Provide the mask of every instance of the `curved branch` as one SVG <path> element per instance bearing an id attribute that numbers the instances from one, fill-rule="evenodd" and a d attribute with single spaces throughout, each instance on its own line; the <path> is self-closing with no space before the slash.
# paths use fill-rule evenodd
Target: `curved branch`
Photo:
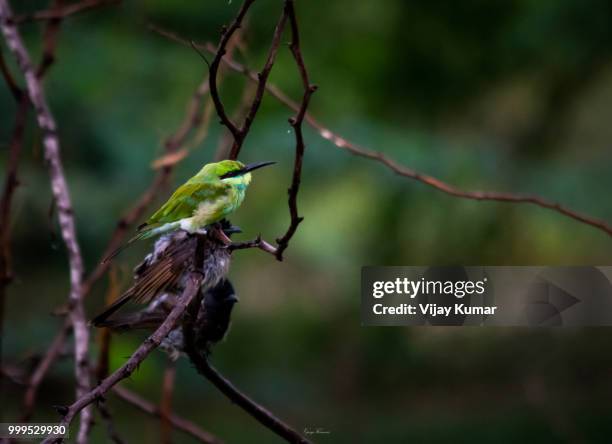
<path id="1" fill-rule="evenodd" d="M 276 256 L 280 262 L 283 258 L 283 254 L 296 231 L 303 218 L 299 216 L 297 205 L 297 196 L 300 188 L 303 159 L 305 148 L 302 126 L 310 100 L 311 96 L 316 90 L 316 86 L 310 83 L 309 77 L 301 51 L 298 24 L 293 0 L 287 0 L 285 3 L 285 11 L 289 18 L 292 34 L 292 40 L 289 47 L 297 65 L 303 85 L 304 92 L 301 103 L 295 116 L 288 121 L 293 128 L 296 141 L 294 167 L 291 185 L 288 191 L 288 203 L 290 215 L 290 224 L 285 234 L 276 240 L 278 245 Z"/>
<path id="2" fill-rule="evenodd" d="M 198 352 L 195 341 L 193 321 L 184 323 L 183 331 L 185 346 L 185 350 L 189 358 L 196 368 L 199 373 L 207 379 L 225 395 L 229 400 L 237 405 L 263 425 L 279 436 L 291 443 L 310 443 L 310 441 L 300 435 L 297 431 L 243 393 L 209 364 L 208 360 L 202 353 Z"/>
<path id="3" fill-rule="evenodd" d="M 211 96 L 221 123 L 225 125 L 232 134 L 236 142 L 241 137 L 239 129 L 231 120 L 227 114 L 219 95 L 217 80 L 217 74 L 221 62 L 226 52 L 226 48 L 232 36 L 236 30 L 240 28 L 242 22 L 248 10 L 255 0 L 245 0 L 229 27 L 224 28 L 217 48 L 214 52 L 214 57 L 209 68 L 209 85 Z"/>

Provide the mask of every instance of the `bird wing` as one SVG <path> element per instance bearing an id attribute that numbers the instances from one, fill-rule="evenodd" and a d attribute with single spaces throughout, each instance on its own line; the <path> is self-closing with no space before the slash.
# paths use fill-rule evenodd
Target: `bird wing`
<path id="1" fill-rule="evenodd" d="M 200 203 L 207 201 L 213 202 L 219 199 L 229 192 L 230 185 L 220 182 L 207 181 L 209 182 L 188 182 L 179 187 L 162 207 L 149 218 L 143 228 L 148 229 L 154 226 L 177 221 L 182 219 L 191 217 L 198 207 Z"/>
<path id="2" fill-rule="evenodd" d="M 126 293 L 130 295 L 136 302 L 147 303 L 159 294 L 170 289 L 175 285 L 185 269 L 189 267 L 193 262 L 197 240 L 195 237 L 188 237 L 181 242 L 175 242 L 167 247 L 159 258 L 142 271 L 140 275 L 136 278 L 134 284 Z"/>

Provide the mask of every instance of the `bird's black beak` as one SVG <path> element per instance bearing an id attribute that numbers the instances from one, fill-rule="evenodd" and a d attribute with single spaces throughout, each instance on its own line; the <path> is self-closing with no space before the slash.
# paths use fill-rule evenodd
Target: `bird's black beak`
<path id="1" fill-rule="evenodd" d="M 226 302 L 234 304 L 239 302 L 239 298 L 234 294 L 233 293 L 229 295 L 228 295 L 226 299 Z"/>
<path id="2" fill-rule="evenodd" d="M 241 171 L 241 174 L 245 174 L 251 171 L 267 166 L 275 164 L 277 162 L 271 161 L 266 161 L 264 162 L 257 162 L 246 165 Z"/>
<path id="3" fill-rule="evenodd" d="M 239 170 L 230 171 L 219 178 L 223 179 L 240 176 L 257 169 L 270 165 L 277 163 L 273 161 L 267 161 L 265 162 L 257 162 L 246 165 L 245 167 Z"/>

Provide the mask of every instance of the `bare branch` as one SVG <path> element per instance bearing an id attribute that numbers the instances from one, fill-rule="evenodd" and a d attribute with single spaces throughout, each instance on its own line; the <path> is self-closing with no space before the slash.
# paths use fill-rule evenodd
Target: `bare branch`
<path id="1" fill-rule="evenodd" d="M 68 407 L 61 409 L 63 417 L 61 423 L 67 427 L 77 414 L 99 398 L 103 398 L 105 394 L 115 385 L 122 380 L 129 377 L 146 357 L 156 348 L 172 329 L 174 329 L 181 318 L 187 307 L 197 294 L 202 280 L 202 274 L 198 272 L 191 272 L 188 278 L 184 291 L 169 315 L 153 334 L 146 339 L 123 365 L 100 383 L 97 387 L 81 396 L 77 398 L 75 402 Z M 47 438 L 43 443 L 57 442 L 56 438 Z"/>
<path id="2" fill-rule="evenodd" d="M 202 429 L 196 424 L 174 414 L 170 414 L 169 420 L 173 427 L 188 434 L 203 443 L 210 444 L 221 444 L 220 440 L 208 432 Z M 121 399 L 138 408 L 149 415 L 160 417 L 161 413 L 157 406 L 122 386 L 117 385 L 112 388 L 113 393 Z"/>
<path id="3" fill-rule="evenodd" d="M 226 48 L 233 34 L 239 29 L 244 18 L 248 10 L 255 0 L 245 0 L 229 27 L 223 29 L 221 37 L 217 48 L 214 52 L 214 58 L 209 67 L 209 82 L 211 97 L 214 103 L 218 115 L 221 121 L 233 135 L 235 140 L 239 140 L 241 136 L 238 128 L 231 120 L 228 116 L 219 95 L 217 80 L 217 74 L 221 62 L 226 52 Z"/>
<path id="4" fill-rule="evenodd" d="M 55 55 L 60 27 L 62 20 L 61 16 L 50 20 L 45 28 L 43 36 L 43 47 L 41 60 L 36 70 L 36 74 L 39 79 L 42 79 L 55 60 Z M 52 4 L 53 10 L 60 10 L 64 0 L 53 0 Z"/>
<path id="5" fill-rule="evenodd" d="M 2 50 L 0 50 L 0 71 L 8 87 L 16 102 L 20 102 L 23 95 L 23 91 L 17 84 L 14 78 L 10 72 L 4 58 Z"/>
<path id="6" fill-rule="evenodd" d="M 275 61 L 278 51 L 281 39 L 287 19 L 287 15 L 284 9 L 275 28 L 271 44 L 268 53 L 265 64 L 262 70 L 256 75 L 258 80 L 255 94 L 250 108 L 247 113 L 242 126 L 239 132 L 239 137 L 234 136 L 234 142 L 230 154 L 230 159 L 237 159 L 241 148 L 245 138 L 248 133 L 261 104 L 267 81 Z"/>
<path id="7" fill-rule="evenodd" d="M 261 235 L 258 235 L 256 239 L 248 241 L 242 242 L 236 242 L 232 243 L 229 247 L 230 251 L 239 250 L 244 249 L 257 248 L 276 257 L 277 253 L 277 248 L 272 245 L 266 241 L 262 239 Z"/>
<path id="8" fill-rule="evenodd" d="M 15 25 L 10 23 L 11 11 L 7 0 L 0 0 L 0 25 L 9 49 L 14 55 L 26 81 L 26 87 L 29 98 L 34 108 L 39 126 L 42 131 L 45 156 L 51 178 L 51 188 L 58 210 L 58 217 L 62 235 L 68 252 L 70 271 L 71 288 L 69 297 L 71 318 L 75 337 L 75 370 L 77 382 L 77 397 L 89 390 L 90 380 L 88 366 L 89 333 L 85 319 L 85 314 L 82 302 L 82 278 L 84 269 L 79 245 L 77 239 L 71 201 L 60 157 L 60 146 L 55 121 L 46 101 L 42 86 L 34 70 L 28 53 Z M 81 425 L 77 438 L 77 442 L 82 443 L 86 442 L 89 428 L 91 424 L 91 408 L 86 408 L 81 415 Z"/>
<path id="9" fill-rule="evenodd" d="M 18 185 L 17 171 L 23 143 L 23 139 L 29 104 L 27 96 L 22 95 L 19 102 L 8 151 L 9 155 L 6 168 L 7 168 L 2 194 L 0 197 L 0 366 L 1 366 L 3 355 L 4 321 L 4 313 L 7 287 L 13 278 L 10 235 L 11 229 L 11 223 L 10 212 L 14 193 Z"/>
<path id="10" fill-rule="evenodd" d="M 98 358 L 95 370 L 96 381 L 99 382 L 106 378 L 109 372 L 110 350 L 112 339 L 111 331 L 107 328 L 103 328 L 99 330 L 98 336 L 99 348 Z M 105 298 L 105 302 L 107 306 L 110 305 L 120 297 L 121 293 L 120 284 L 116 267 L 112 267 L 109 274 L 109 283 Z"/>
<path id="11" fill-rule="evenodd" d="M 285 234 L 277 240 L 278 247 L 276 256 L 279 261 L 282 261 L 284 252 L 288 246 L 290 240 L 296 231 L 303 218 L 299 216 L 297 205 L 297 196 L 300 188 L 303 159 L 305 148 L 302 127 L 307 108 L 309 104 L 311 96 L 316 90 L 316 86 L 310 83 L 308 73 L 301 53 L 298 24 L 293 0 L 286 0 L 285 5 L 285 11 L 289 18 L 292 34 L 292 40 L 290 44 L 290 49 L 295 60 L 302 80 L 304 92 L 301 103 L 296 115 L 288 121 L 293 128 L 296 141 L 294 168 L 291 185 L 288 191 L 288 203 L 290 215 L 290 224 Z"/>
<path id="12" fill-rule="evenodd" d="M 174 390 L 174 385 L 176 373 L 176 367 L 174 361 L 168 358 L 164 372 L 162 384 L 162 390 L 159 408 L 160 414 L 160 444 L 171 444 L 172 427 L 171 426 L 170 417 L 172 410 L 172 401 Z"/>
<path id="13" fill-rule="evenodd" d="M 26 422 L 30 420 L 33 413 L 39 386 L 52 365 L 60 355 L 63 345 L 68 334 L 72 329 L 72 324 L 69 318 L 66 318 L 58 333 L 48 348 L 43 358 L 31 375 L 27 384 L 27 389 L 24 397 L 23 406 L 22 421 Z"/>
<path id="14" fill-rule="evenodd" d="M 248 397 L 237 388 L 210 365 L 206 357 L 201 354 L 193 347 L 186 346 L 186 349 L 190 359 L 200 374 L 206 378 L 222 392 L 231 402 L 236 404 L 263 425 L 289 442 L 294 443 L 311 443 L 305 437 L 301 436 L 298 432 L 278 418 L 272 413 Z"/>
<path id="15" fill-rule="evenodd" d="M 85 0 L 80 2 L 74 3 L 62 8 L 52 8 L 48 10 L 38 11 L 31 14 L 27 14 L 14 16 L 11 20 L 11 23 L 16 24 L 20 24 L 24 22 L 37 21 L 43 21 L 57 19 L 61 19 L 92 9 L 102 6 L 110 5 L 120 3 L 122 0 Z"/>
<path id="16" fill-rule="evenodd" d="M 111 413 L 107 405 L 105 400 L 99 400 L 96 405 L 97 408 L 102 418 L 106 425 L 107 430 L 107 434 L 109 438 L 113 443 L 118 444 L 125 444 L 125 442 L 118 433 L 115 428 L 113 418 Z"/>
<path id="17" fill-rule="evenodd" d="M 250 107 L 251 102 L 251 98 L 254 94 L 255 84 L 251 82 L 246 82 L 243 89 L 240 101 L 234 112 L 234 120 L 244 119 Z M 222 132 L 215 152 L 214 161 L 220 161 L 229 158 L 232 147 L 234 144 L 234 140 L 232 134 L 228 132 Z"/>

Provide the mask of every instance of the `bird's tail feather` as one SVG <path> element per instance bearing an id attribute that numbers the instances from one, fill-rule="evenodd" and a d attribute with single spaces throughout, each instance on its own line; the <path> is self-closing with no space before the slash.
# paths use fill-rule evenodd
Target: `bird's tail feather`
<path id="1" fill-rule="evenodd" d="M 96 327 L 103 327 L 108 317 L 114 313 L 131 299 L 132 295 L 132 291 L 128 291 L 121 297 L 114 302 L 101 313 L 92 320 L 91 324 Z"/>
<path id="2" fill-rule="evenodd" d="M 95 326 L 99 327 L 105 327 L 119 333 L 138 329 L 156 329 L 165 319 L 168 313 L 158 312 L 152 312 L 150 313 L 139 313 L 131 314 L 112 319 L 107 319 L 100 322 Z"/>

